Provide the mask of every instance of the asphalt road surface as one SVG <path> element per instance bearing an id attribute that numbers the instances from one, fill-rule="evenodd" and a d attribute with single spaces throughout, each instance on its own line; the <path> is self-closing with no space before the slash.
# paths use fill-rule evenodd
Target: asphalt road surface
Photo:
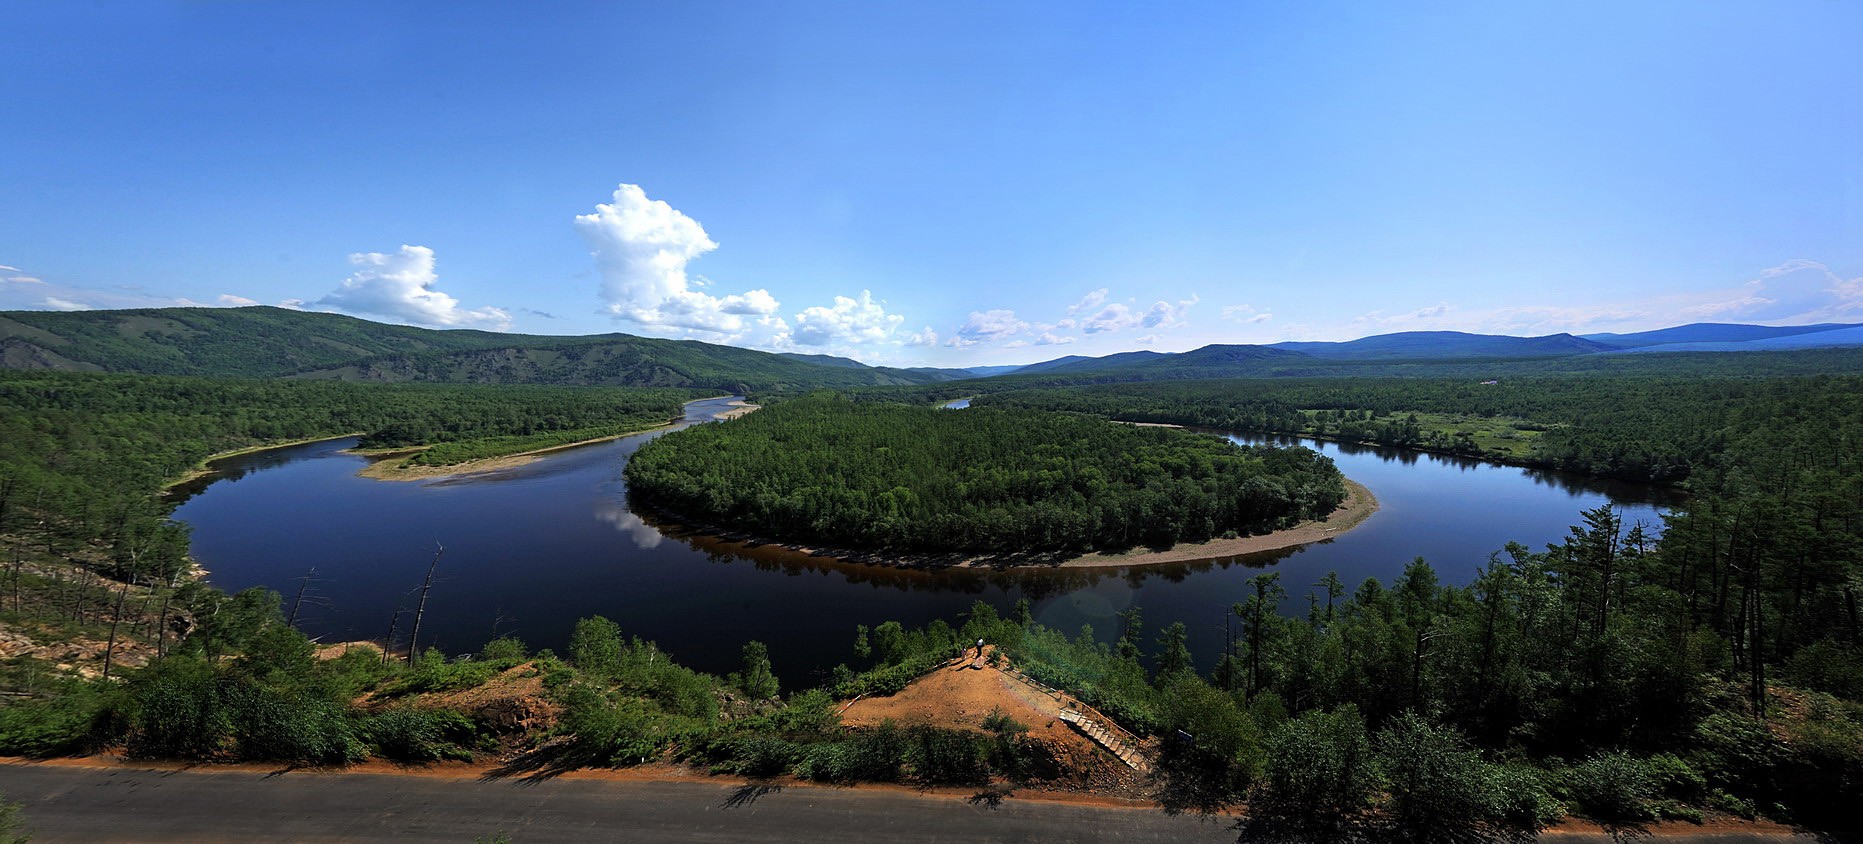
<path id="1" fill-rule="evenodd" d="M 471 842 L 505 836 L 514 844 L 598 841 L 657 842 L 994 842 L 1235 842 L 1229 820 L 1171 816 L 1157 810 L 1086 807 L 1006 798 L 998 803 L 955 796 L 904 791 L 561 779 L 532 782 L 512 779 L 490 781 L 376 774 L 273 773 L 220 770 L 161 771 L 31 764 L 0 764 L 0 794 L 23 804 L 22 815 L 36 842 L 397 841 Z M 1811 836 L 1709 835 L 1658 837 L 1660 844 L 1773 844 L 1819 841 Z M 1603 842 L 1608 836 L 1546 835 L 1542 842 Z"/>
<path id="2" fill-rule="evenodd" d="M 515 844 L 582 841 L 805 842 L 948 842 L 1029 841 L 1234 842 L 1227 821 L 1168 816 L 1157 810 L 1094 808 L 1006 799 L 994 808 L 965 798 L 886 790 L 745 787 L 704 783 L 626 782 L 562 779 L 531 783 L 515 780 L 484 781 L 367 774 L 266 773 L 245 771 L 153 771 L 37 765 L 0 764 L 0 793 L 19 803 L 33 842 L 393 841 L 471 842 L 504 834 Z"/>

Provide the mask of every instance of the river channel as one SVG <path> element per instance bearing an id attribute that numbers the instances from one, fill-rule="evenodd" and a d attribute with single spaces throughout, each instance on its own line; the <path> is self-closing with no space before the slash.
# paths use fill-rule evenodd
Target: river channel
<path id="1" fill-rule="evenodd" d="M 389 482 L 357 476 L 368 460 L 345 452 L 353 438 L 294 446 L 218 460 L 215 474 L 177 492 L 184 499 L 173 517 L 193 527 L 193 551 L 215 586 L 230 592 L 261 585 L 291 596 L 314 568 L 299 624 L 308 634 L 326 641 L 384 638 L 398 607 L 410 607 L 438 544 L 445 547 L 422 627 L 422 644 L 467 653 L 498 633 L 516 635 L 534 647 L 563 648 L 575 619 L 597 613 L 615 620 L 627 633 L 656 641 L 685 665 L 719 674 L 736 669 L 744 641 L 763 640 L 785 688 L 808 687 L 837 662 L 853 662 L 854 625 L 894 620 L 910 625 L 957 617 L 978 599 L 1006 610 L 1022 597 L 1031 600 L 1038 622 L 1072 632 L 1089 623 L 1103 639 L 1117 632 L 1116 612 L 1140 605 L 1149 636 L 1172 621 L 1186 622 L 1199 663 L 1211 664 L 1222 649 L 1224 610 L 1244 596 L 1248 578 L 1273 565 L 1292 596 L 1282 610 L 1304 613 L 1306 591 L 1330 569 L 1352 586 L 1367 577 L 1392 578 L 1417 555 L 1432 562 L 1444 582 L 1466 583 L 1491 554 L 1514 540 L 1537 548 L 1563 539 L 1583 509 L 1614 503 L 1626 519 L 1660 527 L 1660 512 L 1678 501 L 1673 492 L 1410 451 L 1291 439 L 1332 457 L 1343 472 L 1375 493 L 1381 509 L 1358 527 L 1324 543 L 1227 559 L 1126 569 L 912 571 L 835 562 L 770 547 L 749 549 L 650 524 L 630 510 L 621 472 L 629 455 L 661 431 L 558 452 L 508 470 L 415 482 Z M 688 404 L 686 425 L 708 420 L 732 399 L 718 398 Z M 1240 443 L 1261 439 L 1227 434 Z"/>

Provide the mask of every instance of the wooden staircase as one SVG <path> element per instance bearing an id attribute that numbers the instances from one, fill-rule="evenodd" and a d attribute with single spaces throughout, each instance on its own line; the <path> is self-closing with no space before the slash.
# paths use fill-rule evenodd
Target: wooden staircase
<path id="1" fill-rule="evenodd" d="M 1061 719 L 1106 749 L 1131 768 L 1142 773 L 1150 773 L 1151 765 L 1137 747 L 1115 731 L 1074 709 L 1065 709 L 1058 715 Z"/>

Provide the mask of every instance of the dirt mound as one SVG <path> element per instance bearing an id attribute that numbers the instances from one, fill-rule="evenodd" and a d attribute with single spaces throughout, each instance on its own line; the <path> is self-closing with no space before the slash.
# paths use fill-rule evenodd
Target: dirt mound
<path id="1" fill-rule="evenodd" d="M 1141 798 L 1148 792 L 1146 779 L 1059 718 L 1064 704 L 1048 693 L 988 665 L 966 661 L 937 669 L 890 697 L 861 698 L 846 707 L 841 719 L 851 727 L 875 726 L 887 720 L 903 725 L 924 725 L 981 731 L 983 720 L 996 710 L 1029 727 L 1028 738 L 1042 746 L 1056 763 L 1057 774 L 1036 784 L 1044 788 L 1072 791 L 1090 791 L 1113 796 Z"/>

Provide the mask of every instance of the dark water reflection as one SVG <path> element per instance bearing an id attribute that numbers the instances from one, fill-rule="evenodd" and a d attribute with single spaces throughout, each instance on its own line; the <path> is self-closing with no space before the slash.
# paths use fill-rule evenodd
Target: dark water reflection
<path id="1" fill-rule="evenodd" d="M 656 640 L 686 664 L 718 673 L 735 669 L 742 642 L 757 638 L 769 644 L 779 675 L 801 687 L 840 661 L 851 661 L 852 628 L 891 619 L 912 625 L 956 617 L 978 599 L 1006 610 L 1026 596 L 1042 622 L 1071 632 L 1088 623 L 1104 638 L 1116 631 L 1113 613 L 1139 604 L 1149 631 L 1178 620 L 1191 627 L 1193 651 L 1207 663 L 1220 649 L 1224 609 L 1243 597 L 1248 577 L 1275 565 L 1293 596 L 1283 611 L 1304 612 L 1306 589 L 1331 569 L 1352 585 L 1366 577 L 1390 578 L 1416 555 L 1430 559 L 1446 582 L 1466 582 L 1491 553 L 1513 540 L 1536 546 L 1560 540 L 1584 509 L 1616 501 L 1627 519 L 1659 524 L 1659 510 L 1676 502 L 1665 491 L 1392 449 L 1302 441 L 1333 457 L 1345 473 L 1374 491 L 1382 510 L 1358 528 L 1321 544 L 1232 558 L 1130 569 L 920 571 L 838 562 L 772 546 L 754 547 L 659 527 L 629 510 L 620 467 L 650 434 L 557 453 L 507 471 L 425 482 L 381 482 L 355 476 L 366 460 L 343 452 L 353 439 L 316 443 L 228 459 L 215 466 L 222 473 L 191 488 L 175 517 L 194 526 L 194 549 L 216 586 L 232 591 L 260 584 L 287 593 L 314 566 L 316 606 L 307 606 L 299 620 L 309 634 L 327 639 L 383 637 L 398 606 L 409 604 L 438 540 L 447 547 L 423 626 L 423 640 L 455 652 L 473 649 L 497 632 L 519 635 L 535 647 L 562 647 L 576 618 L 599 613 L 614 619 L 629 633 Z M 692 404 L 689 418 L 710 418 L 728 399 Z"/>

